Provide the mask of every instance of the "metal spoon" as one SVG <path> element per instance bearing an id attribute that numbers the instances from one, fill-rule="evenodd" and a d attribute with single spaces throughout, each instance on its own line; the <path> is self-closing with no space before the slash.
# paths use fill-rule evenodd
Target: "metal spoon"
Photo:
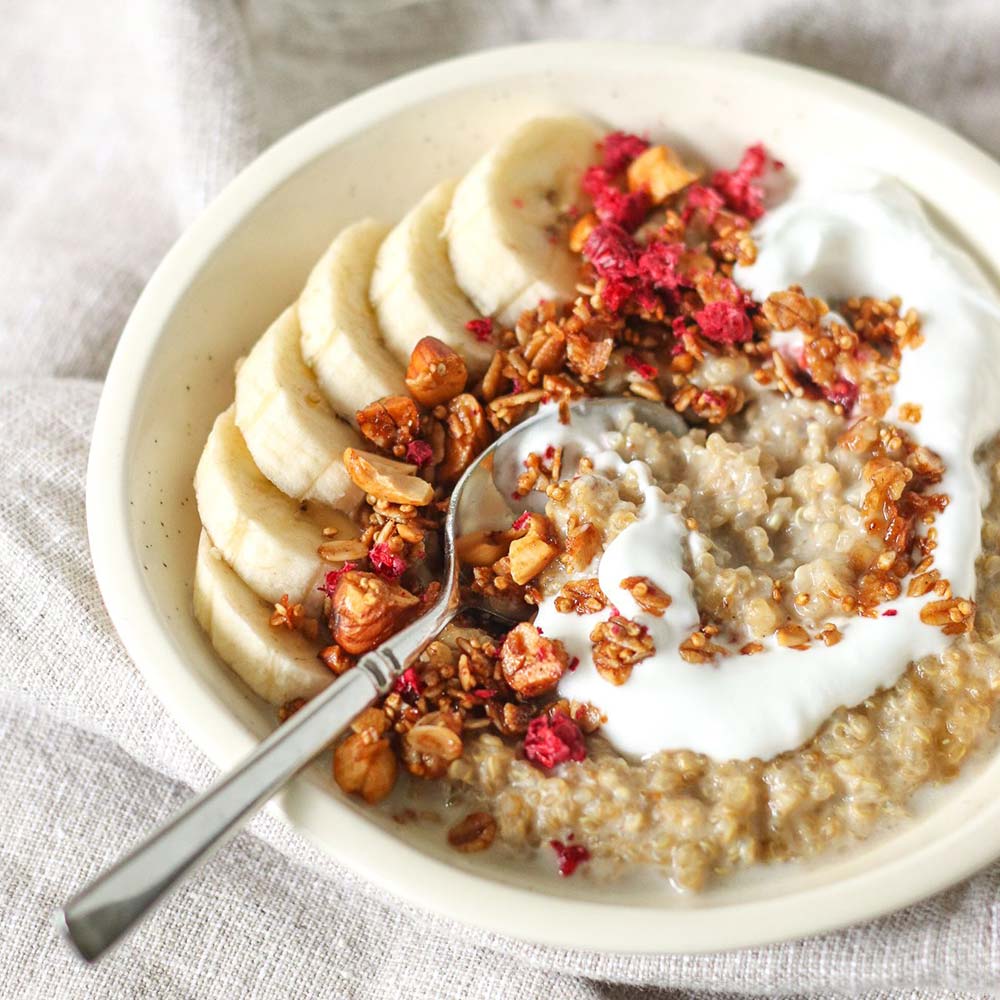
<path id="1" fill-rule="evenodd" d="M 389 692 L 398 676 L 416 660 L 422 650 L 462 610 L 454 538 L 477 529 L 505 527 L 515 518 L 506 493 L 494 482 L 494 470 L 517 468 L 526 433 L 533 432 L 548 443 L 561 433 L 556 410 L 548 407 L 499 438 L 467 469 L 452 493 L 444 529 L 444 570 L 440 597 L 421 617 L 376 648 L 272 733 L 235 769 L 184 807 L 171 821 L 69 900 L 56 914 L 57 923 L 75 950 L 88 962 L 98 958 L 141 919 L 187 873 L 236 832 L 247 819 L 334 740 L 361 711 Z M 571 407 L 571 423 L 594 420 L 610 429 L 617 426 L 624 406 L 641 422 L 676 431 L 677 415 L 662 405 L 615 398 L 583 401 Z"/>

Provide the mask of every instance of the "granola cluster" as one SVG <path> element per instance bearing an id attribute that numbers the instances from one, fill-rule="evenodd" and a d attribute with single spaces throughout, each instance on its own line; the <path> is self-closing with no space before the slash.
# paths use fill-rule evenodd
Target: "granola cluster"
<path id="1" fill-rule="evenodd" d="M 942 462 L 886 418 L 903 351 L 921 344 L 920 319 L 898 301 L 856 297 L 832 307 L 795 286 L 758 303 L 732 279 L 734 266 L 757 258 L 750 226 L 764 212 L 761 177 L 780 166 L 759 145 L 749 148 L 736 169 L 701 177 L 668 148 L 614 132 L 603 142 L 601 163 L 587 170 L 566 241 L 581 263 L 573 301 L 539 303 L 508 330 L 486 316 L 468 323 L 468 335 L 495 348 L 483 377 L 473 381 L 460 353 L 430 336 L 416 344 L 405 376 L 408 394 L 379 399 L 356 414 L 367 449 L 347 449 L 344 467 L 364 494 L 357 538 L 340 539 L 331 531 L 319 553 L 337 567 L 326 576 L 324 621 L 306 618 L 300 606 L 277 605 L 271 624 L 329 636 L 320 658 L 338 675 L 412 619 L 438 594 L 435 571 L 448 495 L 466 467 L 497 437 L 545 403 L 558 404 L 565 423 L 571 401 L 591 394 L 627 395 L 664 403 L 695 428 L 722 425 L 744 410 L 750 390 L 816 400 L 851 422 L 840 443 L 865 459 L 863 509 L 871 544 L 858 548 L 855 584 L 827 597 L 845 613 L 876 616 L 881 605 L 903 594 L 935 594 L 921 618 L 951 635 L 971 629 L 974 602 L 954 596 L 933 566 L 936 516 L 945 506 Z M 599 710 L 556 698 L 558 680 L 575 666 L 561 646 L 525 622 L 501 637 L 458 626 L 431 644 L 383 702 L 362 714 L 335 752 L 334 775 L 341 788 L 376 803 L 390 793 L 400 768 L 419 778 L 442 778 L 463 752 L 463 740 L 486 729 L 519 742 L 525 757 L 542 770 L 585 757 L 587 736 L 602 724 Z M 569 577 L 556 598 L 556 609 L 569 615 L 609 611 L 590 636 L 596 668 L 611 684 L 621 684 L 655 650 L 647 629 L 610 608 L 596 578 L 574 579 L 602 548 L 602 526 L 570 516 L 560 530 L 543 514 L 524 514 L 509 529 L 477 533 L 456 540 L 467 588 L 478 594 L 533 605 L 540 602 L 539 575 L 555 564 Z M 557 505 L 566 503 L 573 478 L 590 472 L 586 462 L 567 470 L 559 447 L 530 456 L 516 484 L 515 500 L 537 490 Z M 709 663 L 722 654 L 760 652 L 757 640 L 730 649 L 709 616 L 679 645 L 689 662 Z M 798 622 L 775 620 L 777 643 L 797 649 L 840 640 L 836 625 L 824 622 L 811 633 Z M 473 813 L 448 835 L 458 851 L 489 847 L 497 828 L 488 814 Z M 664 615 L 672 598 L 643 576 L 621 581 L 646 613 Z M 903 422 L 919 422 L 920 406 L 907 402 L 898 412 Z M 562 855 L 583 857 L 584 847 L 559 845 Z"/>

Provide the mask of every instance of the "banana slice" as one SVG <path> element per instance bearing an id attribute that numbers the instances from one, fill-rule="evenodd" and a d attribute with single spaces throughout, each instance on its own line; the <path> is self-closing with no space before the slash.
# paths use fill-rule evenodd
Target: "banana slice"
<path id="1" fill-rule="evenodd" d="M 287 594 L 293 603 L 301 603 L 313 613 L 323 601 L 317 588 L 331 566 L 320 558 L 317 547 L 324 542 L 323 527 L 337 527 L 339 538 L 351 537 L 355 532 L 347 516 L 327 506 L 294 500 L 274 487 L 257 468 L 234 421 L 234 405 L 217 417 L 197 467 L 194 483 L 199 513 L 204 527 L 231 567 L 250 589 L 272 604 Z"/>
<path id="2" fill-rule="evenodd" d="M 400 222 L 389 234 L 379 249 L 370 289 L 370 296 L 387 345 L 403 365 L 408 364 L 414 346 L 423 336 L 432 335 L 450 346 L 463 356 L 473 375 L 482 375 L 491 360 L 493 348 L 478 341 L 465 329 L 465 323 L 481 315 L 458 286 L 448 256 L 448 247 L 442 233 L 457 182 L 448 180 L 433 188 Z"/>
<path id="3" fill-rule="evenodd" d="M 301 334 L 296 307 L 292 306 L 263 334 L 239 368 L 236 378 L 235 421 L 258 468 L 277 487 L 292 498 L 317 501 L 349 512 L 355 510 L 363 495 L 347 475 L 341 458 L 346 447 L 361 447 L 361 439 L 351 426 L 336 416 L 320 393 L 316 379 L 301 357 Z"/>
<path id="4" fill-rule="evenodd" d="M 457 282 L 482 314 L 495 316 L 506 325 L 513 325 L 523 310 L 535 307 L 541 299 L 571 298 L 574 294 L 578 262 L 555 232 L 561 216 L 580 200 L 579 183 L 585 169 L 597 160 L 597 145 L 603 134 L 593 122 L 577 117 L 536 118 L 523 125 L 479 160 L 456 188 L 446 225 L 449 255 Z"/>
<path id="5" fill-rule="evenodd" d="M 214 548 L 207 533 L 203 529 L 199 542 L 194 587 L 194 608 L 196 617 L 219 655 L 256 694 L 274 705 L 282 705 L 296 698 L 310 698 L 328 685 L 334 676 L 317 658 L 319 643 L 308 640 L 299 632 L 269 626 L 271 606 L 251 591 L 225 562 L 220 551 Z"/>
<path id="6" fill-rule="evenodd" d="M 356 412 L 380 397 L 405 393 L 402 367 L 385 346 L 368 295 L 376 253 L 389 228 L 369 218 L 351 225 L 339 234 L 310 274 L 299 301 L 298 312 L 302 332 L 301 347 L 304 359 L 314 372 L 321 388 L 336 414 L 354 423 Z"/>

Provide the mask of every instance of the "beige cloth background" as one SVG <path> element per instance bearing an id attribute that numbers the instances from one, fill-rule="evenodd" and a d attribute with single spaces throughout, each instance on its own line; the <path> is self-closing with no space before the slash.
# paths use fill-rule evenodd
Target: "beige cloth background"
<path id="1" fill-rule="evenodd" d="M 104 371 L 133 300 L 164 251 L 204 204 L 259 148 L 310 115 L 379 80 L 460 51 L 545 36 L 647 39 L 746 48 L 830 70 L 906 100 L 1000 154 L 1000 12 L 994 0 L 897 3 L 806 0 L 665 2 L 372 0 L 209 2 L 205 0 L 5 0 L 0 35 L 0 678 L 0 996 L 14 998 L 140 997 L 609 998 L 724 996 L 987 996 L 1000 987 L 1000 864 L 935 899 L 875 923 L 821 938 L 744 952 L 698 957 L 607 957 L 537 948 L 465 930 L 388 898 L 305 845 L 274 820 L 263 816 L 98 968 L 84 968 L 57 942 L 48 918 L 53 907 L 213 777 L 213 771 L 143 686 L 110 627 L 92 577 L 84 528 L 83 481 L 90 429 Z"/>

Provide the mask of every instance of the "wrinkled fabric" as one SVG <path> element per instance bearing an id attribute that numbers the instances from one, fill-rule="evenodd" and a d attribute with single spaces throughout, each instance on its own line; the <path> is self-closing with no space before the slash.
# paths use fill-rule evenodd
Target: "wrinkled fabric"
<path id="1" fill-rule="evenodd" d="M 148 276 L 171 243 L 221 187 L 266 144 L 316 112 L 374 83 L 437 59 L 493 45 L 547 37 L 616 38 L 743 48 L 814 66 L 866 84 L 924 110 L 996 154 L 1000 151 L 1000 11 L 992 0 L 911 3 L 732 0 L 677 2 L 366 0 L 244 0 L 114 0 L 89 4 L 36 0 L 6 7 L 0 42 L 0 850 L 0 995 L 13 998 L 154 997 L 520 998 L 873 997 L 991 996 L 1000 986 L 1000 864 L 924 903 L 872 923 L 809 940 L 710 956 L 607 956 L 537 947 L 455 925 L 392 898 L 319 853 L 268 814 L 262 815 L 101 964 L 84 968 L 55 936 L 51 910 L 214 778 L 216 771 L 164 712 L 124 654 L 97 592 L 87 549 L 83 493 L 89 439 L 101 382 L 125 319 Z"/>

